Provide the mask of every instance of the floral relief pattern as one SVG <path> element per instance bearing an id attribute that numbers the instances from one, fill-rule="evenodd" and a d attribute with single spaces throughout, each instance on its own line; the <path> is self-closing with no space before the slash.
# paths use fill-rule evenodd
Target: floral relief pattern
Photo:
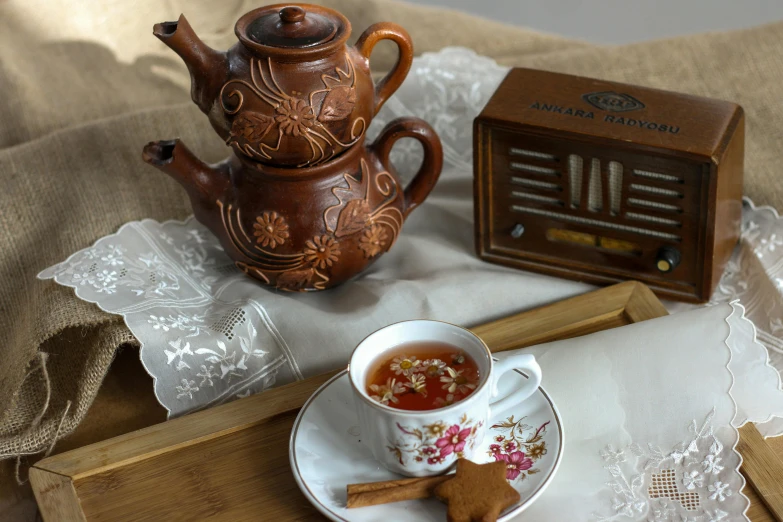
<path id="1" fill-rule="evenodd" d="M 336 262 L 340 253 L 339 245 L 336 240 L 326 235 L 321 236 L 317 236 L 312 239 L 307 241 L 304 251 L 306 260 L 311 263 L 314 267 L 324 269 L 322 268 L 330 267 Z"/>
<path id="2" fill-rule="evenodd" d="M 302 269 L 286 271 L 279 274 L 276 280 L 276 287 L 283 290 L 290 291 L 304 291 L 313 284 L 313 279 L 316 273 L 314 269 L 310 268 L 304 268 Z"/>
<path id="3" fill-rule="evenodd" d="M 307 129 L 313 126 L 315 119 L 315 115 L 312 108 L 303 100 L 295 98 L 290 98 L 282 101 L 275 109 L 276 115 L 274 119 L 280 126 L 281 131 L 286 135 L 298 137 L 304 135 L 307 131 Z"/>
<path id="4" fill-rule="evenodd" d="M 274 119 L 262 114 L 250 111 L 246 111 L 234 119 L 230 133 L 232 136 L 244 138 L 246 141 L 253 142 L 261 140 L 269 130 L 274 121 Z"/>
<path id="5" fill-rule="evenodd" d="M 403 218 L 401 211 L 393 205 L 398 196 L 397 183 L 389 173 L 383 171 L 372 176 L 366 162 L 363 158 L 360 162 L 361 173 L 359 178 L 343 175 L 348 187 L 336 187 L 332 189 L 338 203 L 326 209 L 323 216 L 326 232 L 307 239 L 299 252 L 285 254 L 275 248 L 295 240 L 285 218 L 273 210 L 265 210 L 252 222 L 254 242 L 248 235 L 239 216 L 241 211 L 232 204 L 217 200 L 225 233 L 233 245 L 247 260 L 235 263 L 239 269 L 251 276 L 284 291 L 303 291 L 322 290 L 330 280 L 330 269 L 334 267 L 344 253 L 342 242 L 349 242 L 364 254 L 365 259 L 370 259 L 391 248 L 402 226 Z M 383 198 L 373 210 L 370 205 L 371 194 L 378 194 Z M 364 195 L 356 199 L 356 193 Z"/>
<path id="6" fill-rule="evenodd" d="M 338 200 L 337 204 L 325 210 L 324 219 L 327 229 L 338 237 L 360 232 L 359 247 L 367 259 L 376 256 L 382 251 L 388 251 L 394 244 L 404 221 L 403 213 L 392 204 L 397 197 L 399 188 L 396 182 L 388 172 L 381 172 L 375 175 L 372 180 L 366 162 L 361 159 L 361 177 L 357 178 L 348 174 L 343 175 L 348 187 L 335 187 L 331 191 Z M 373 210 L 368 203 L 374 189 L 375 193 L 385 197 Z M 356 198 L 355 193 L 364 194 L 364 198 Z"/>
<path id="7" fill-rule="evenodd" d="M 371 211 L 369 204 L 366 199 L 354 199 L 347 202 L 345 206 L 338 216 L 337 226 L 335 230 L 335 236 L 338 237 L 346 236 L 365 229 L 370 218 Z"/>
<path id="8" fill-rule="evenodd" d="M 360 239 L 360 247 L 366 257 L 370 258 L 379 254 L 385 246 L 388 237 L 384 229 L 378 225 L 374 225 L 365 230 Z"/>
<path id="9" fill-rule="evenodd" d="M 475 422 L 463 414 L 458 423 L 452 425 L 442 421 L 436 422 L 419 427 L 396 425 L 402 435 L 395 441 L 390 443 L 388 450 L 394 454 L 400 464 L 404 466 L 410 462 L 426 462 L 431 465 L 455 460 L 463 457 L 465 450 L 474 448 L 478 431 L 483 425 L 483 421 Z"/>
<path id="10" fill-rule="evenodd" d="M 265 212 L 256 218 L 256 223 L 254 223 L 254 235 L 258 244 L 264 247 L 268 247 L 272 249 L 279 245 L 282 245 L 289 236 L 288 226 L 284 218 L 278 215 L 277 212 Z"/>
<path id="11" fill-rule="evenodd" d="M 322 122 L 337 121 L 347 118 L 353 110 L 356 103 L 356 91 L 351 87 L 343 85 L 338 85 L 329 91 L 323 102 L 321 111 L 317 119 Z"/>
<path id="12" fill-rule="evenodd" d="M 356 104 L 354 64 L 346 57 L 346 70 L 336 67 L 334 75 L 324 74 L 320 76 L 324 88 L 312 91 L 304 98 L 293 96 L 281 88 L 276 77 L 272 60 L 268 58 L 265 62 L 251 57 L 249 82 L 241 79 L 232 79 L 224 84 L 220 93 L 220 100 L 224 113 L 234 117 L 227 142 L 241 153 L 254 159 L 273 160 L 275 153 L 279 152 L 283 137 L 306 140 L 312 156 L 296 166 L 313 166 L 331 159 L 334 155 L 358 142 L 364 134 L 367 124 L 363 117 L 356 117 L 348 126 L 348 140 L 342 141 L 328 128 L 330 123 L 345 120 L 350 117 Z M 258 100 L 272 108 L 272 117 L 245 107 L 245 97 L 249 93 Z"/>

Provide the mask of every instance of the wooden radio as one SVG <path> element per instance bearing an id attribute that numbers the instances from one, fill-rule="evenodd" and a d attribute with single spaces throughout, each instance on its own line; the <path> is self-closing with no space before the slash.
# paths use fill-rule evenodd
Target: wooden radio
<path id="1" fill-rule="evenodd" d="M 710 298 L 740 234 L 744 147 L 744 114 L 741 107 L 733 103 L 562 74 L 517 68 L 511 70 L 474 123 L 475 213 L 477 253 L 482 259 L 518 268 L 600 284 L 632 279 L 644 282 L 663 297 L 702 303 Z"/>

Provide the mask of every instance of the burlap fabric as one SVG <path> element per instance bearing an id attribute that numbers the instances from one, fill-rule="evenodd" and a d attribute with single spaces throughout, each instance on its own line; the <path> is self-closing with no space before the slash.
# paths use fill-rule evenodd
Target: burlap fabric
<path id="1" fill-rule="evenodd" d="M 7 2 L 0 4 L 0 189 L 0 267 L 0 458 L 44 452 L 78 425 L 90 406 L 119 345 L 135 343 L 121 320 L 75 298 L 69 289 L 35 279 L 36 272 L 59 261 L 130 220 L 183 218 L 191 212 L 180 186 L 140 162 L 140 149 L 149 140 L 181 136 L 200 157 L 214 162 L 227 154 L 227 149 L 189 99 L 189 84 L 185 68 L 176 56 L 151 35 L 151 24 L 185 12 L 202 39 L 222 50 L 234 43 L 233 22 L 257 2 L 174 1 L 141 0 L 132 2 L 68 2 L 66 6 L 47 2 Z M 783 83 L 783 23 L 732 33 L 702 35 L 617 47 L 598 47 L 502 25 L 453 12 L 376 0 L 337 0 L 326 2 L 351 18 L 355 36 L 374 21 L 389 20 L 401 24 L 411 33 L 418 53 L 436 50 L 447 45 L 466 45 L 507 65 L 522 65 L 610 79 L 733 100 L 743 105 L 747 111 L 746 192 L 756 203 L 783 207 L 783 184 L 776 181 L 776 156 L 783 146 L 781 90 Z M 382 71 L 394 61 L 394 48 L 385 45 L 373 57 L 373 69 Z"/>

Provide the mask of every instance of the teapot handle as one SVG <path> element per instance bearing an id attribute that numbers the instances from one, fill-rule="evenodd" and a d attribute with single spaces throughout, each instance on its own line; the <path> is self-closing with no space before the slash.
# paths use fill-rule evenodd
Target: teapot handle
<path id="1" fill-rule="evenodd" d="M 404 191 L 404 205 L 403 214 L 405 218 L 426 199 L 440 176 L 443 163 L 443 153 L 441 141 L 431 126 L 422 119 L 411 117 L 402 117 L 389 122 L 384 128 L 372 146 L 381 163 L 387 170 L 390 168 L 389 155 L 393 146 L 399 139 L 407 137 L 414 138 L 422 144 L 424 151 L 424 157 L 421 167 Z"/>
<path id="2" fill-rule="evenodd" d="M 399 55 L 397 62 L 390 72 L 375 86 L 375 103 L 373 115 L 377 114 L 385 102 L 399 87 L 409 72 L 413 58 L 413 46 L 411 38 L 407 31 L 396 24 L 388 22 L 381 22 L 372 25 L 365 30 L 357 41 L 355 46 L 358 52 L 368 61 L 375 45 L 380 41 L 386 39 L 392 40 L 398 45 Z"/>

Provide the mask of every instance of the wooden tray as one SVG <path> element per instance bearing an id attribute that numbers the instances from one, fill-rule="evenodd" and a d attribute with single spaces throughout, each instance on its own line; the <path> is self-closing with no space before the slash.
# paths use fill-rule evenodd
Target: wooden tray
<path id="1" fill-rule="evenodd" d="M 177 520 L 323 520 L 322 516 L 305 500 L 295 483 L 289 467 L 288 446 L 290 430 L 296 416 L 306 399 L 336 372 L 331 372 L 157 425 L 41 460 L 31 469 L 30 480 L 43 517 L 48 522 L 60 521 Z M 666 310 L 646 286 L 631 281 L 472 328 L 496 352 L 587 334 L 665 315 Z M 743 471 L 755 488 L 745 488 L 752 503 L 750 518 L 754 521 L 783 521 L 783 464 L 778 456 L 783 454 L 782 444 L 777 455 L 752 426 L 742 428 Z M 766 504 L 761 501 L 757 492 L 763 493 Z"/>

